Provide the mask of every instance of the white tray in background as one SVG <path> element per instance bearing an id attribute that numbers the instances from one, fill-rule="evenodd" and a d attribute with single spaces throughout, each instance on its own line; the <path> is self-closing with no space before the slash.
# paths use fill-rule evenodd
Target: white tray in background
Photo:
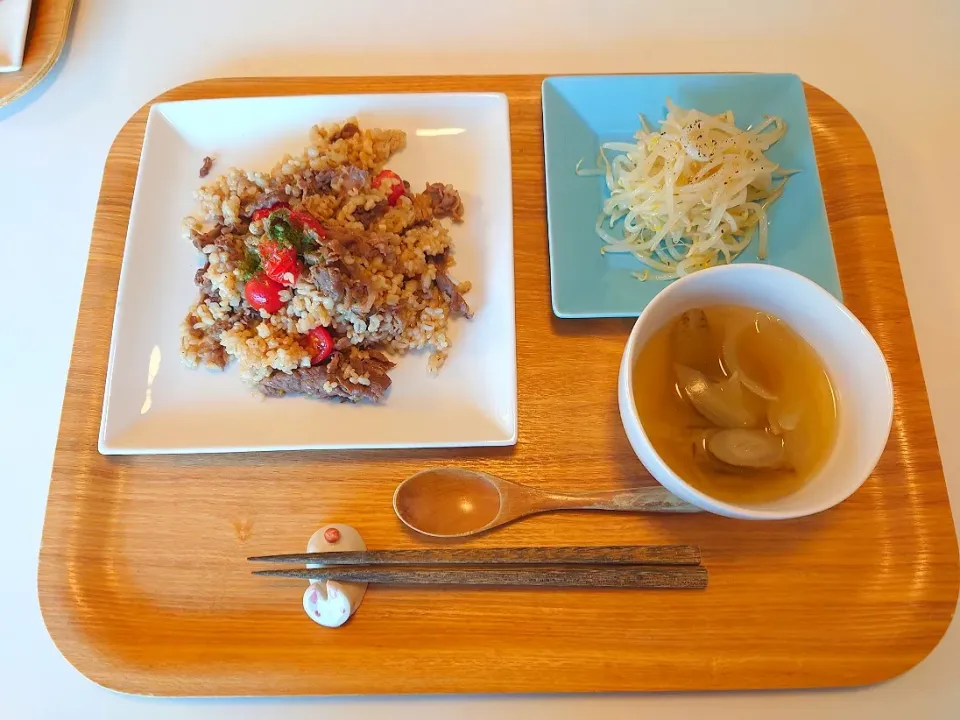
<path id="1" fill-rule="evenodd" d="M 21 69 L 22 65 L 26 39 L 29 23 L 32 0 L 0 0 L 0 72 L 13 72 Z"/>

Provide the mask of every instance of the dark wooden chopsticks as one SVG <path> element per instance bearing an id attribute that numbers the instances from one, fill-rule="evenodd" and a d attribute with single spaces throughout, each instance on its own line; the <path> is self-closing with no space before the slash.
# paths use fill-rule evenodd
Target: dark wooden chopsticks
<path id="1" fill-rule="evenodd" d="M 375 551 L 297 554 L 251 557 L 250 561 L 274 563 L 303 563 L 319 566 L 305 569 L 275 569 L 254 571 L 255 575 L 274 577 L 406 585 L 436 585 L 590 587 L 664 589 L 704 589 L 707 585 L 707 570 L 701 566 L 699 547 L 682 546 L 663 546 L 558 547 Z"/>
<path id="2" fill-rule="evenodd" d="M 554 565 L 537 567 L 498 568 L 480 567 L 470 569 L 458 568 L 416 568 L 378 567 L 328 568 L 294 570 L 273 570 L 255 571 L 255 575 L 290 578 L 405 585 L 446 585 L 584 587 L 642 588 L 653 589 L 704 589 L 707 584 L 707 570 L 698 566 L 621 566 L 598 567 L 579 566 L 567 567 Z"/>
<path id="3" fill-rule="evenodd" d="M 491 563 L 501 565 L 558 564 L 617 565 L 700 565 L 701 555 L 698 547 L 687 545 L 665 545 L 661 546 L 608 546 L 444 549 L 386 550 L 275 555 L 248 558 L 249 561 L 273 563 L 308 563 L 326 566 L 341 565 L 462 565 Z"/>

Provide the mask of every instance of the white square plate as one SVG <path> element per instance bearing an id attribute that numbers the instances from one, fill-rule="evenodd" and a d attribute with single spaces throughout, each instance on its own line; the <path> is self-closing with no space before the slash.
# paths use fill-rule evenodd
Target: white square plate
<path id="1" fill-rule="evenodd" d="M 32 0 L 0 0 L 0 72 L 11 72 L 21 70 L 25 44 L 29 23 Z"/>
<path id="2" fill-rule="evenodd" d="M 511 445 L 517 440 L 517 399 L 510 136 L 507 98 L 500 94 L 401 94 L 217 99 L 155 104 L 148 118 L 121 271 L 99 441 L 101 454 L 187 453 L 295 449 L 385 448 Z M 210 177 L 231 167 L 268 170 L 287 152 L 298 153 L 309 144 L 309 127 L 356 116 L 362 126 L 406 130 L 408 146 L 387 163 L 416 189 L 436 180 L 454 184 L 465 204 L 465 223 L 452 226 L 457 278 L 474 283 L 467 299 L 476 314 L 472 320 L 457 319 L 452 325 L 452 347 L 445 365 L 435 377 L 428 373 L 426 353 L 411 353 L 399 358 L 390 392 L 380 404 L 348 404 L 297 397 L 262 398 L 242 382 L 233 363 L 223 373 L 184 367 L 179 354 L 179 324 L 198 293 L 192 278 L 202 258 L 180 234 L 182 217 L 198 212 L 192 194 L 199 185 L 198 170 L 204 155 L 217 157 Z"/>

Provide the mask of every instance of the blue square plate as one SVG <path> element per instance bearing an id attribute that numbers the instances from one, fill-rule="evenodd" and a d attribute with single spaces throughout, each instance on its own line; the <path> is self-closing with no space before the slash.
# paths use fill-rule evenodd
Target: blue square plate
<path id="1" fill-rule="evenodd" d="M 802 171 L 788 179 L 783 195 L 770 208 L 768 262 L 804 275 L 840 299 L 839 280 L 815 157 L 802 82 L 795 74 L 709 74 L 705 75 L 584 76 L 546 78 L 542 87 L 552 304 L 555 315 L 566 318 L 636 316 L 669 281 L 640 281 L 631 274 L 645 267 L 629 254 L 600 254 L 603 243 L 594 230 L 607 192 L 603 177 L 579 177 L 574 171 L 581 158 L 591 168 L 602 141 L 630 141 L 640 126 L 638 115 L 643 114 L 651 128 L 666 116 L 665 100 L 668 96 L 679 106 L 716 114 L 731 109 L 740 128 L 763 121 L 763 115 L 779 115 L 787 124 L 787 134 L 765 154 L 782 167 Z M 736 262 L 758 262 L 755 239 Z"/>

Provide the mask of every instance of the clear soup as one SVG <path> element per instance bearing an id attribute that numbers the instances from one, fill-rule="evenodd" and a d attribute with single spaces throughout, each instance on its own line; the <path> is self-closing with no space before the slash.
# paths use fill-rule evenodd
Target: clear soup
<path id="1" fill-rule="evenodd" d="M 766 502 L 791 494 L 809 480 L 828 458 L 836 438 L 838 409 L 831 383 L 822 361 L 812 347 L 781 320 L 769 314 L 745 307 L 722 305 L 689 310 L 659 329 L 641 350 L 634 364 L 633 393 L 640 420 L 653 448 L 677 475 L 702 492 L 719 500 L 736 503 Z"/>

